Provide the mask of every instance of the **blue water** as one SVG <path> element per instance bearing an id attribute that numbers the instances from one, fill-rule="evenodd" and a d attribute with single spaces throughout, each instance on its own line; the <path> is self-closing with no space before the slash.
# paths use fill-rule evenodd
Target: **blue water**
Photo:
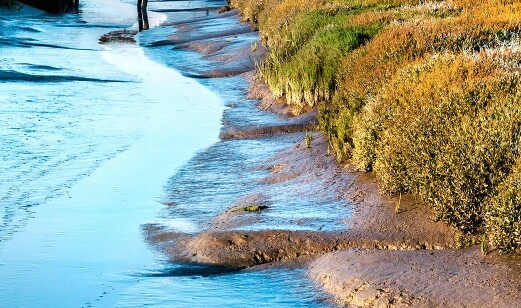
<path id="1" fill-rule="evenodd" d="M 197 153 L 221 147 L 218 137 L 222 117 L 228 98 L 225 92 L 214 91 L 182 75 L 166 64 L 150 60 L 143 48 L 135 45 L 98 45 L 98 38 L 109 31 L 136 26 L 133 1 L 105 0 L 82 0 L 79 15 L 52 15 L 25 8 L 16 12 L 0 9 L 0 170 L 0 307 L 325 307 L 330 305 L 321 293 L 312 287 L 303 270 L 278 269 L 274 270 L 227 272 L 216 269 L 171 263 L 144 242 L 141 226 L 150 222 L 165 221 L 163 200 L 170 192 L 164 190 L 181 170 L 187 170 Z M 160 13 L 150 13 L 151 24 L 156 25 L 167 19 Z M 254 143 L 249 155 L 260 155 L 255 150 Z"/>

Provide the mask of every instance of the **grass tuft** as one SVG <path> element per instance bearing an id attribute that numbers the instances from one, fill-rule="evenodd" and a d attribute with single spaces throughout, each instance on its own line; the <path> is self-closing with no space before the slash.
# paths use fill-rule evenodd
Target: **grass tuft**
<path id="1" fill-rule="evenodd" d="M 247 206 L 243 208 L 242 207 L 242 211 L 249 212 L 259 212 L 268 208 L 268 206 L 262 205 L 249 205 L 251 206 Z"/>

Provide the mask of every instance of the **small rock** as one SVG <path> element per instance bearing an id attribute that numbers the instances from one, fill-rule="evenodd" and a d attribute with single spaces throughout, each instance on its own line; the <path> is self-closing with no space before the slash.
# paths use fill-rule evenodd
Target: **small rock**
<path id="1" fill-rule="evenodd" d="M 229 5 L 224 5 L 226 6 L 222 6 L 219 10 L 218 12 L 219 14 L 230 11 L 231 9 Z"/>

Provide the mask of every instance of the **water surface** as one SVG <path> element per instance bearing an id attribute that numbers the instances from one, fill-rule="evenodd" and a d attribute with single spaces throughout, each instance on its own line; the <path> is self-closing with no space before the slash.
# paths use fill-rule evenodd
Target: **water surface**
<path id="1" fill-rule="evenodd" d="M 161 213 L 167 185 L 182 170 L 186 170 L 196 154 L 223 145 L 218 140 L 222 114 L 229 98 L 225 92 L 214 91 L 191 79 L 185 77 L 168 65 L 150 59 L 142 47 L 129 45 L 100 46 L 97 39 L 106 32 L 134 26 L 135 21 L 133 1 L 103 0 L 84 0 L 79 15 L 51 15 L 25 9 L 17 12 L 0 11 L 0 207 L 0 301 L 4 307 L 246 307 L 320 307 L 329 305 L 310 284 L 302 270 L 277 270 L 224 272 L 219 269 L 169 263 L 164 256 L 145 245 L 140 225 L 159 220 L 177 224 L 174 216 L 164 217 Z M 167 19 L 166 15 L 151 12 L 152 26 Z M 223 169 L 216 168 L 211 175 L 218 179 Z M 178 1 L 176 5 L 188 5 L 189 2 Z M 249 151 L 255 156 L 265 152 Z"/>

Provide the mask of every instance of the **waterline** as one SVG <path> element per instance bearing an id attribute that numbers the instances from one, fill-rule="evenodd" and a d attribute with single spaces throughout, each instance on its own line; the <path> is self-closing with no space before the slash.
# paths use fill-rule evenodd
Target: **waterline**
<path id="1" fill-rule="evenodd" d="M 124 148 L 113 158 L 99 166 L 93 173 L 77 182 L 62 196 L 34 209 L 30 223 L 6 242 L 0 253 L 0 258 L 4 265 L 0 267 L 0 301 L 7 307 L 113 307 L 120 294 L 139 280 L 131 275 L 155 264 L 156 254 L 146 246 L 141 235 L 140 225 L 154 217 L 160 206 L 156 199 L 162 194 L 162 186 L 175 171 L 197 151 L 216 142 L 220 124 L 222 105 L 217 96 L 196 82 L 182 76 L 173 70 L 148 60 L 140 47 L 121 45 L 102 51 L 102 57 L 110 67 L 135 76 L 139 82 L 127 83 L 127 87 L 138 88 L 139 97 L 128 97 L 129 103 L 128 108 L 136 108 L 136 117 L 141 118 L 132 123 L 140 134 L 132 139 L 128 147 Z M 99 123 L 103 125 L 127 125 L 121 121 Z M 124 98 L 127 93 L 118 93 Z"/>

